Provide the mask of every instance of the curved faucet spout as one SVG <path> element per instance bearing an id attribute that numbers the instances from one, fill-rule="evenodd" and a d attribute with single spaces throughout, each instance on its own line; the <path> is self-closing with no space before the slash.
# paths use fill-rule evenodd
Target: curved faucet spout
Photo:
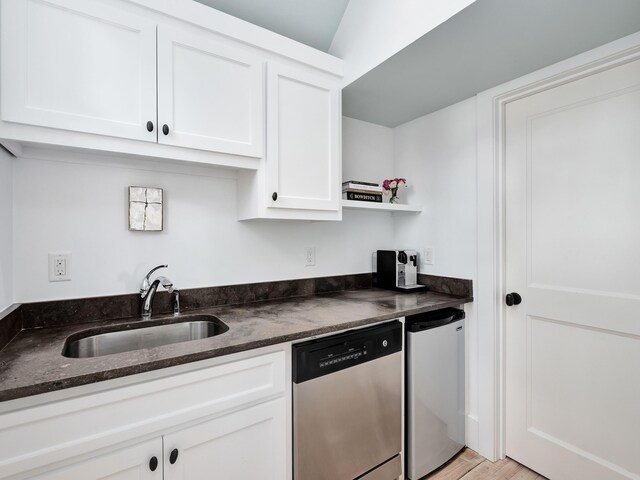
<path id="1" fill-rule="evenodd" d="M 144 297 L 149 289 L 150 287 L 150 278 L 153 273 L 158 270 L 162 268 L 168 268 L 168 267 L 167 263 L 163 265 L 159 265 L 150 270 L 144 278 L 141 285 L 140 292 L 141 296 Z"/>

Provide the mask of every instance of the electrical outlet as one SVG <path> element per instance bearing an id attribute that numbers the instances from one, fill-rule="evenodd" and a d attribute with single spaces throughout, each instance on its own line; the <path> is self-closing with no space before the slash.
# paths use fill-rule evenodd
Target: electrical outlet
<path id="1" fill-rule="evenodd" d="M 305 266 L 315 266 L 316 262 L 315 255 L 315 246 L 310 246 L 312 247 L 305 247 Z"/>
<path id="2" fill-rule="evenodd" d="M 434 248 L 432 247 L 425 247 L 423 252 L 423 259 L 422 263 L 425 265 L 433 265 L 434 263 Z"/>
<path id="3" fill-rule="evenodd" d="M 70 281 L 71 279 L 71 253 L 50 253 L 48 256 L 49 262 L 48 260 L 49 282 Z"/>

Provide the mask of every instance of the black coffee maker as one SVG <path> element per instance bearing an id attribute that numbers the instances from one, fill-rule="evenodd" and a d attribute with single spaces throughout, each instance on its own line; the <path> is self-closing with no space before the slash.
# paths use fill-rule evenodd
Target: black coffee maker
<path id="1" fill-rule="evenodd" d="M 426 286 L 418 284 L 417 279 L 418 256 L 416 251 L 410 250 L 377 250 L 377 286 L 381 288 L 401 291 L 404 292 L 414 292 L 426 289 Z"/>

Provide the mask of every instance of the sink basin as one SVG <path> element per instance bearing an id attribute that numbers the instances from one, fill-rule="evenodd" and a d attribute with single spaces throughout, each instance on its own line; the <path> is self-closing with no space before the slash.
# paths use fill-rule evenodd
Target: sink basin
<path id="1" fill-rule="evenodd" d="M 118 325 L 108 329 L 100 328 L 82 331 L 69 337 L 65 343 L 62 355 L 71 358 L 88 358 L 126 352 L 207 338 L 222 334 L 230 328 L 216 317 L 211 315 L 190 315 L 181 317 L 177 322 L 174 318 L 157 321 L 155 325 L 142 324 L 138 322 Z M 160 323 L 169 321 L 173 323 Z"/>

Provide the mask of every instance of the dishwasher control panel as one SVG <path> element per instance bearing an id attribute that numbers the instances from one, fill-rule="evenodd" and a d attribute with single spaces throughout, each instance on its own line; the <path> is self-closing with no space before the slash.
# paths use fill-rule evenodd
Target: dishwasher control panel
<path id="1" fill-rule="evenodd" d="M 348 362 L 353 360 L 357 360 L 361 358 L 366 357 L 367 353 L 366 346 L 358 349 L 352 348 L 348 349 L 346 352 L 330 353 L 324 358 L 320 360 L 319 365 L 320 369 L 329 367 L 333 365 L 339 364 L 343 362 Z"/>
<path id="2" fill-rule="evenodd" d="M 358 330 L 352 330 L 341 334 L 301 343 L 293 346 L 293 369 L 292 374 L 294 383 L 299 383 L 332 373 L 397 352 L 402 351 L 402 324 L 398 321 L 393 321 L 385 324 Z"/>

